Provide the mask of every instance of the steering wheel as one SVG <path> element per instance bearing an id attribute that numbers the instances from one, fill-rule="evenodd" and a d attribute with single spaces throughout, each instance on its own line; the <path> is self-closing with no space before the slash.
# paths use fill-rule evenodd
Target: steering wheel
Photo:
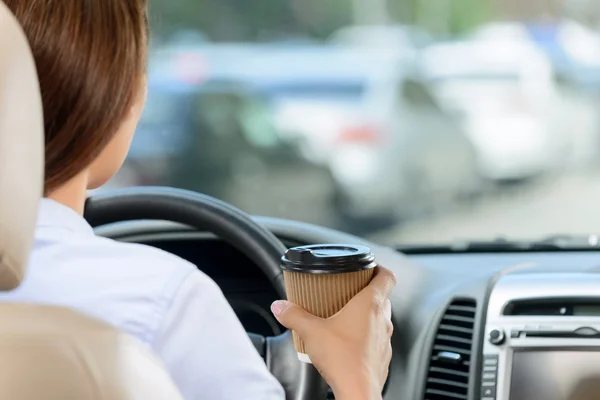
<path id="1" fill-rule="evenodd" d="M 84 215 L 87 221 L 94 227 L 123 221 L 142 220 L 164 220 L 186 224 L 199 230 L 213 233 L 243 253 L 263 271 L 280 296 L 285 299 L 285 289 L 282 272 L 279 266 L 280 258 L 287 249 L 281 241 L 265 228 L 255 222 L 244 212 L 226 203 L 209 196 L 185 190 L 162 187 L 137 187 L 118 190 L 93 196 L 87 200 Z M 271 373 L 277 378 L 284 388 L 287 399 L 302 400 L 326 399 L 327 386 L 313 365 L 300 362 L 297 358 L 290 330 L 278 336 L 270 337 L 251 335 L 252 342 L 263 357 Z"/>

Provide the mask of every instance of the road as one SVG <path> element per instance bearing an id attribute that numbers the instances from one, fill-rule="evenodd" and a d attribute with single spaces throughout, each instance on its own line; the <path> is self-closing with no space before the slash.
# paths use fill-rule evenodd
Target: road
<path id="1" fill-rule="evenodd" d="M 466 206 L 460 206 L 449 212 L 423 220 L 405 224 L 384 232 L 380 232 L 370 238 L 385 243 L 428 243 L 472 239 L 478 240 L 489 239 L 500 236 L 512 238 L 537 238 L 554 234 L 583 234 L 600 233 L 600 168 L 590 171 L 573 172 L 544 180 L 525 186 L 490 194 L 474 204 Z"/>

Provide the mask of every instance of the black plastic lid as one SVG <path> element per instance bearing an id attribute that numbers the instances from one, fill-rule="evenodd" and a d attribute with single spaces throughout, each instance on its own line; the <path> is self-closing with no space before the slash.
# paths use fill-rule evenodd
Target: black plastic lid
<path id="1" fill-rule="evenodd" d="M 281 268 L 285 270 L 299 272 L 318 274 L 322 274 L 352 272 L 375 267 L 375 257 L 369 248 L 365 246 L 340 244 L 324 244 L 320 245 L 301 246 L 289 249 L 281 259 Z"/>

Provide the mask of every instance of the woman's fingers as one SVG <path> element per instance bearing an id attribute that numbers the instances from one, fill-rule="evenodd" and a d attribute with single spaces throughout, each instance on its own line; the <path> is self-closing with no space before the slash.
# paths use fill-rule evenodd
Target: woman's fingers
<path id="1" fill-rule="evenodd" d="M 369 286 L 375 293 L 383 299 L 387 299 L 390 295 L 397 282 L 395 274 L 391 271 L 383 267 L 379 266 L 376 269 L 375 274 Z"/>
<path id="2" fill-rule="evenodd" d="M 383 313 L 384 311 L 384 316 L 387 320 L 391 320 L 392 312 L 391 302 L 389 299 L 386 299 L 385 303 L 384 301 Z"/>
<path id="3" fill-rule="evenodd" d="M 277 320 L 284 326 L 297 332 L 302 337 L 306 337 L 310 332 L 316 321 L 321 321 L 321 319 L 309 313 L 302 308 L 288 301 L 281 300 L 273 303 L 271 309 Z"/>
<path id="4" fill-rule="evenodd" d="M 376 269 L 374 277 L 366 288 L 357 296 L 355 301 L 364 302 L 368 300 L 377 312 L 381 312 L 387 315 L 391 313 L 391 311 L 386 309 L 388 300 L 392 290 L 396 283 L 396 277 L 392 271 L 379 266 Z"/>

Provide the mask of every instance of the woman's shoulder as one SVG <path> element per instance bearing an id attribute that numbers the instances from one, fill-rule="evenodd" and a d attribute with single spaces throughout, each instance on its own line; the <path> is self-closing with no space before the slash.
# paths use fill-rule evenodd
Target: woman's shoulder
<path id="1" fill-rule="evenodd" d="M 169 272 L 182 271 L 183 273 L 198 269 L 195 265 L 184 259 L 176 255 L 155 247 L 143 244 L 123 242 L 101 237 L 97 237 L 95 241 L 95 245 L 99 250 L 104 249 L 106 250 L 98 253 L 99 258 L 108 258 L 117 263 L 123 263 L 134 267 L 138 266 L 148 270 L 163 270 Z"/>
<path id="2" fill-rule="evenodd" d="M 30 267 L 36 269 L 38 265 L 45 270 L 72 274 L 76 271 L 93 276 L 130 278 L 143 277 L 147 280 L 154 278 L 159 281 L 168 279 L 172 277 L 183 277 L 198 269 L 195 265 L 180 257 L 157 248 L 142 244 L 123 242 L 90 234 L 73 235 L 69 234 L 63 237 L 55 232 L 46 232 L 38 231 L 31 257 Z"/>

